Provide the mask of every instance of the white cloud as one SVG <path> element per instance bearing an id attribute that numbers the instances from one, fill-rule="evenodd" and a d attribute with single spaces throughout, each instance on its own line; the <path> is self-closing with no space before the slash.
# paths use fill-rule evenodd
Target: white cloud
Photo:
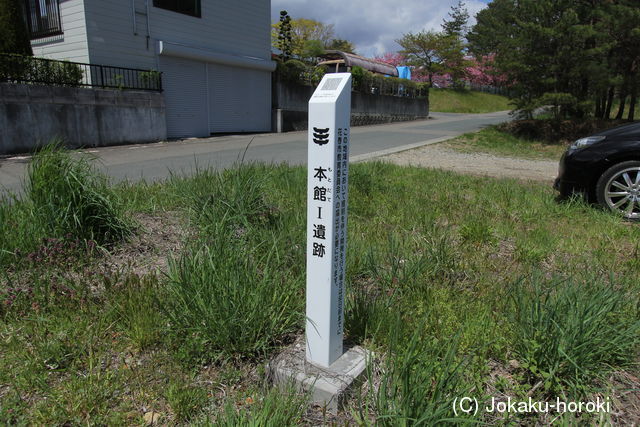
<path id="1" fill-rule="evenodd" d="M 366 56 L 373 56 L 388 52 L 395 52 L 400 48 L 394 41 L 406 33 L 427 30 L 440 30 L 444 18 L 448 16 L 451 6 L 457 4 L 457 0 L 406 0 L 402 3 L 378 0 L 271 0 L 272 22 L 278 22 L 280 10 L 287 10 L 292 19 L 307 18 L 334 25 L 336 37 L 346 39 L 355 44 L 357 53 Z M 486 6 L 485 2 L 478 0 L 468 0 L 464 2 L 472 19 L 477 12 Z"/>

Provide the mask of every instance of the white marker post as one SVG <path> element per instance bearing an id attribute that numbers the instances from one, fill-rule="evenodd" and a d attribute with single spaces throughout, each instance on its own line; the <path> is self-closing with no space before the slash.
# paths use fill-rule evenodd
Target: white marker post
<path id="1" fill-rule="evenodd" d="M 347 237 L 347 200 L 351 97 L 351 73 L 336 73 L 325 75 L 309 101 L 308 166 L 306 311 L 306 357 L 309 362 L 322 367 L 328 367 L 343 354 L 343 319 L 346 241 Z"/>

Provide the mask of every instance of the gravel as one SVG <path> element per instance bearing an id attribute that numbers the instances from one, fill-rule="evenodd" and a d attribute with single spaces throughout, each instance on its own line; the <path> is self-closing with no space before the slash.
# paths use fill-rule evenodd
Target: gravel
<path id="1" fill-rule="evenodd" d="M 384 156 L 378 159 L 401 165 L 407 165 L 443 169 L 465 174 L 503 178 L 513 178 L 525 181 L 535 180 L 533 181 L 553 182 L 558 173 L 558 162 L 546 160 L 532 160 L 498 156 L 484 153 L 463 153 L 445 147 L 439 144 L 433 144 Z"/>

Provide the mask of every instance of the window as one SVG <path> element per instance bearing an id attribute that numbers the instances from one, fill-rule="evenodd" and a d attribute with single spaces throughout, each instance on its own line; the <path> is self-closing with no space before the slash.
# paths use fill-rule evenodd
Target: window
<path id="1" fill-rule="evenodd" d="M 59 6 L 58 0 L 25 0 L 24 2 L 27 25 L 31 40 L 63 33 L 61 24 Z"/>
<path id="2" fill-rule="evenodd" d="M 201 16 L 201 0 L 153 0 L 153 6 L 156 7 L 169 10 L 176 12 L 200 18 Z"/>

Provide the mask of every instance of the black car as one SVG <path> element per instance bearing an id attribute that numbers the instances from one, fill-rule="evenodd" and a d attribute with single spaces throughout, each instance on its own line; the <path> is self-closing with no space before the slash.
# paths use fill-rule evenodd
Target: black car
<path id="1" fill-rule="evenodd" d="M 640 121 L 611 129 L 575 141 L 561 157 L 558 176 L 553 187 L 564 197 L 577 193 L 586 195 L 590 201 L 594 201 L 607 208 L 619 213 L 627 219 L 640 220 Z"/>

